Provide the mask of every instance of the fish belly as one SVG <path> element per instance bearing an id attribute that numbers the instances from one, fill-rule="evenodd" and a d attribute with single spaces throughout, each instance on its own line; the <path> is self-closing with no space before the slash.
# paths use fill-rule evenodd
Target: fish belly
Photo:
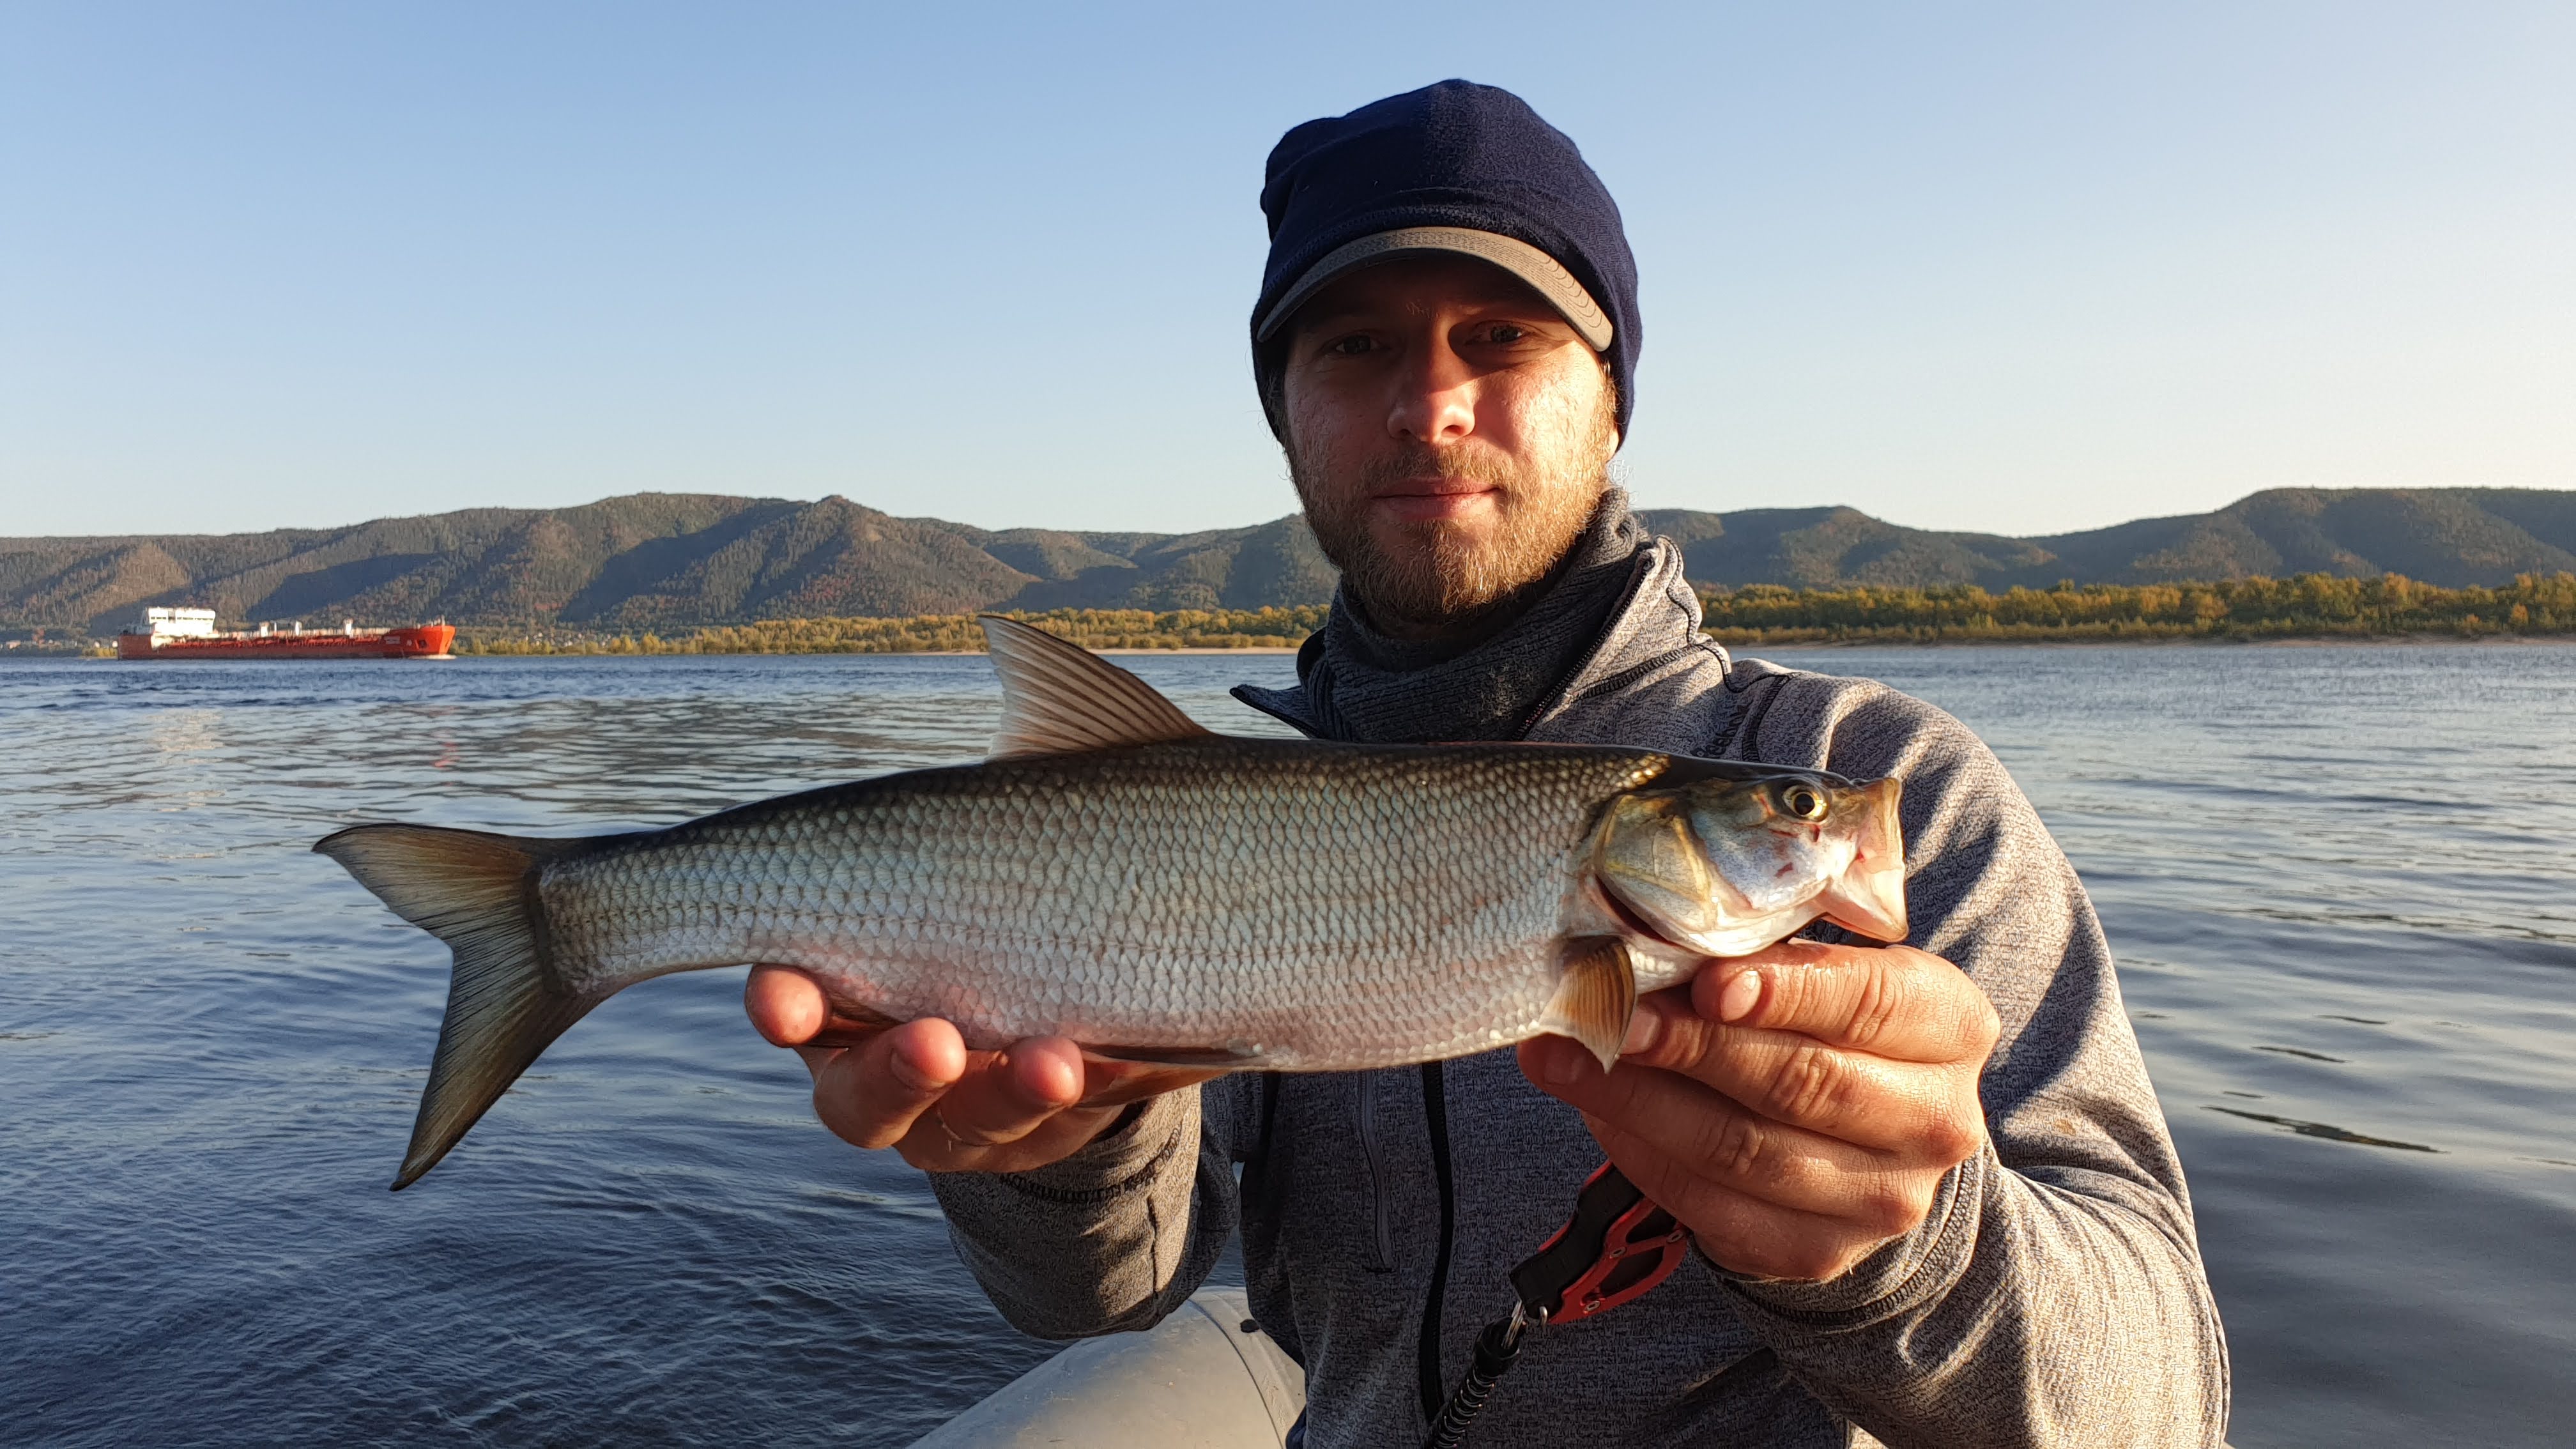
<path id="1" fill-rule="evenodd" d="M 1568 923 L 1590 918 L 1578 875 L 1598 803 L 1659 769 L 1661 757 L 1625 752 L 1507 748 L 1427 752 L 1224 739 L 916 772 L 746 807 L 547 868 L 540 889 L 559 971 L 601 993 L 648 976 L 705 965 L 762 962 L 806 968 L 847 1001 L 901 1020 L 941 1015 L 980 1048 L 1043 1033 L 1116 1048 L 1238 1052 L 1249 1066 L 1307 1070 L 1368 1068 L 1473 1052 L 1534 1036 L 1553 989 Z"/>

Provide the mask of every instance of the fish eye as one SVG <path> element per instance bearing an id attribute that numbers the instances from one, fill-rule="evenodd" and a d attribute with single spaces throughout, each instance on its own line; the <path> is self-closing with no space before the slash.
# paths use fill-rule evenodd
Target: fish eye
<path id="1" fill-rule="evenodd" d="M 1828 804 L 1821 790 L 1811 784 L 1799 782 L 1785 786 L 1780 792 L 1778 798 L 1781 809 L 1787 814 L 1799 820 L 1812 822 L 1824 819 L 1828 811 Z"/>

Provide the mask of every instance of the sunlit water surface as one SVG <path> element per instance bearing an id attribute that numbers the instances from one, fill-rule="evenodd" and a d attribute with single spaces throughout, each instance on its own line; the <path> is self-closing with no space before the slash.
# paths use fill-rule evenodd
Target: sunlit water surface
<path id="1" fill-rule="evenodd" d="M 305 847 L 336 825 L 375 817 L 564 834 L 651 826 L 800 786 L 977 755 L 998 703 L 981 659 L 837 657 L 246 665 L 0 664 L 0 1433 L 9 1443 L 67 1445 L 395 1441 L 473 1445 L 901 1445 L 1050 1352 L 1003 1325 L 956 1264 L 921 1178 L 893 1158 L 845 1149 L 811 1121 L 801 1069 L 742 1024 L 736 970 L 666 978 L 619 997 L 565 1037 L 436 1173 L 398 1197 L 384 1190 L 407 1134 L 445 995 L 445 954 Z M 2186 1160 L 2236 1363 L 2236 1444 L 2566 1443 L 2576 1399 L 2576 648 L 2466 647 L 1837 650 L 1794 662 L 1885 679 L 1957 712 L 1994 744 L 2084 874 L 2108 922 L 2132 1013 Z M 1289 677 L 1281 656 L 1133 660 L 1138 670 L 1218 728 L 1255 727 L 1223 687 Z"/>

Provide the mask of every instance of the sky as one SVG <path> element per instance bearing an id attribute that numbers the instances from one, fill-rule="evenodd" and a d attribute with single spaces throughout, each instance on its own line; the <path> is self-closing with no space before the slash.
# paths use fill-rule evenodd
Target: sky
<path id="1" fill-rule="evenodd" d="M 1577 141 L 1621 204 L 1642 273 L 1643 348 L 1622 477 L 1641 505 L 1710 509 L 1845 504 L 1912 526 L 2040 535 L 2209 508 L 2270 486 L 2576 486 L 2576 6 L 2551 2 L 1772 5 L 1112 4 L 186 3 L 0 0 L 0 535 L 258 530 L 477 506 L 560 506 L 643 489 L 820 498 L 983 525 L 1179 531 L 1265 521 L 1295 506 L 1251 385 L 1245 327 L 1266 244 L 1257 198 L 1265 153 L 1287 126 L 1452 75 L 1511 87 Z"/>

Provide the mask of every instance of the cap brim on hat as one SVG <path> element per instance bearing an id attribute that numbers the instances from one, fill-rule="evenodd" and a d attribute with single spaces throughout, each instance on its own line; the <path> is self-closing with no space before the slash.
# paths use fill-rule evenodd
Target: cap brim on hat
<path id="1" fill-rule="evenodd" d="M 1441 252 L 1467 255 L 1491 263 L 1528 284 L 1557 309 L 1596 352 L 1607 352 L 1615 335 L 1609 317 L 1576 278 L 1560 263 L 1537 247 L 1498 233 L 1456 227 L 1411 227 L 1368 235 L 1335 248 L 1306 270 L 1263 317 L 1255 334 L 1257 342 L 1268 342 L 1315 293 L 1349 270 L 1406 253 Z"/>

